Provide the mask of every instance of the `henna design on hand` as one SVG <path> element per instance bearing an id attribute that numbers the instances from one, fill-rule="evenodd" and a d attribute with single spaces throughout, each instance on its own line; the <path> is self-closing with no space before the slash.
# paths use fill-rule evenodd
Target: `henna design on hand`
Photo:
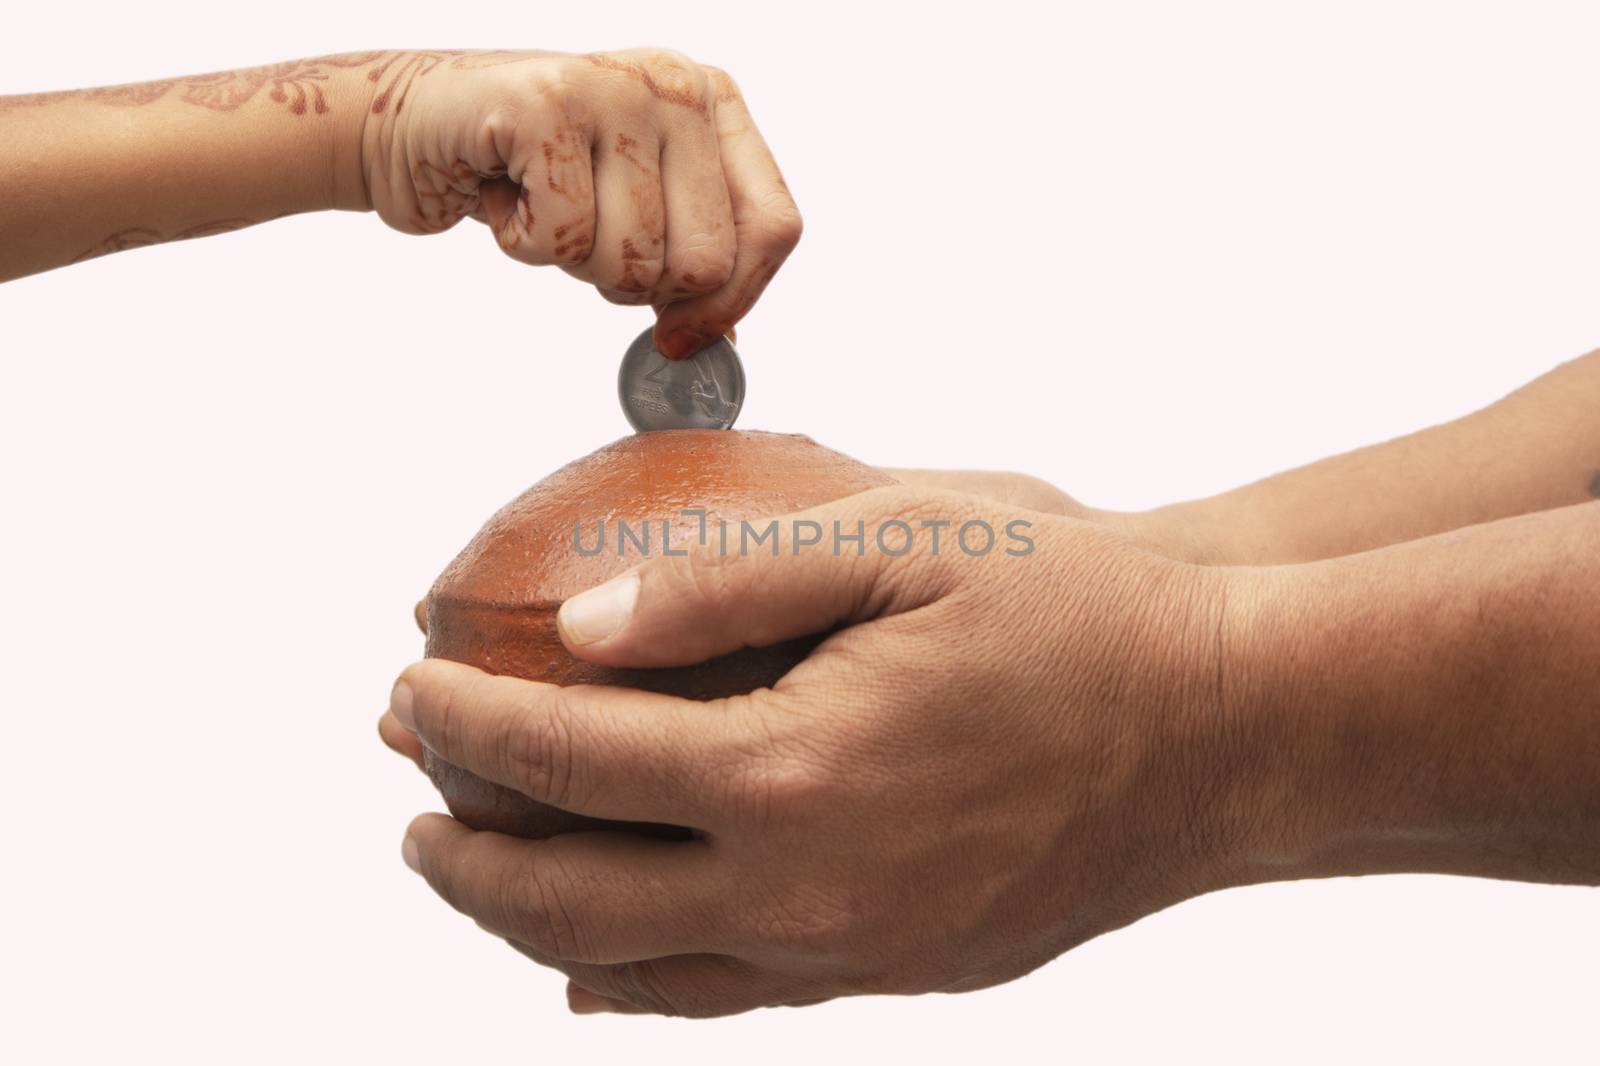
<path id="1" fill-rule="evenodd" d="M 685 83 L 667 84 L 664 80 L 684 74 L 684 68 L 674 62 L 659 58 L 649 68 L 642 63 L 622 60 L 610 55 L 592 53 L 581 55 L 581 59 L 603 69 L 623 74 L 638 81 L 658 100 L 687 108 L 703 116 L 709 113 L 704 97 Z"/>
<path id="2" fill-rule="evenodd" d="M 653 178 L 659 179 L 659 172 L 657 168 L 642 161 L 634 154 L 639 146 L 637 140 L 623 133 L 618 133 L 615 146 L 615 152 L 645 174 Z"/>
<path id="3" fill-rule="evenodd" d="M 763 290 L 773 279 L 783 263 L 783 257 L 765 259 L 757 265 L 756 270 L 750 274 L 735 292 L 732 304 L 734 317 L 741 318 L 748 313 Z"/>
<path id="4" fill-rule="evenodd" d="M 640 172 L 640 178 L 631 188 L 630 195 L 643 232 L 649 235 L 647 239 L 651 247 L 658 250 L 663 242 L 658 234 L 663 224 L 660 191 L 660 172 L 658 167 L 639 158 L 636 153 L 639 145 L 635 139 L 619 132 L 614 147 L 616 154 L 629 162 Z M 649 286 L 639 278 L 636 272 L 642 261 L 651 258 L 639 250 L 637 242 L 632 238 L 624 238 L 619 249 L 623 270 L 614 292 L 632 295 L 646 292 Z"/>
<path id="5" fill-rule="evenodd" d="M 476 211 L 479 203 L 478 189 L 483 177 L 464 161 L 458 160 L 446 169 L 427 161 L 418 162 L 413 169 L 412 178 L 417 200 L 418 215 L 423 228 L 431 232 L 441 232 L 451 227 L 463 217 Z"/>
<path id="6" fill-rule="evenodd" d="M 663 226 L 660 171 L 658 166 L 640 160 L 633 153 L 638 146 L 634 139 L 624 134 L 618 134 L 616 152 L 640 171 L 640 179 L 630 187 L 630 195 L 642 229 L 651 235 L 650 242 L 654 247 L 662 244 L 661 236 L 655 235 Z"/>
<path id="7" fill-rule="evenodd" d="M 526 185 L 518 187 L 515 221 L 511 220 L 494 232 L 497 243 L 504 251 L 514 254 L 532 232 L 536 219 L 532 208 L 530 191 Z M 488 224 L 488 217 L 481 212 L 482 202 L 480 198 L 480 211 L 473 216 Z"/>
<path id="8" fill-rule="evenodd" d="M 72 259 L 72 264 L 138 247 L 210 236 L 239 229 L 256 224 L 258 220 L 243 218 L 227 218 L 200 223 L 180 230 L 165 236 L 151 227 L 132 227 L 113 233 Z"/>
<path id="9" fill-rule="evenodd" d="M 554 238 L 558 242 L 553 251 L 555 256 L 560 257 L 566 256 L 569 265 L 579 265 L 587 259 L 592 249 L 593 237 L 593 219 L 579 219 L 556 227 L 553 233 Z"/>
<path id="10" fill-rule="evenodd" d="M 647 286 L 637 278 L 635 271 L 644 256 L 638 251 L 632 239 L 624 238 L 621 243 L 621 259 L 623 267 L 622 275 L 616 284 L 615 291 L 628 294 L 637 294 L 646 291 Z"/>
<path id="11" fill-rule="evenodd" d="M 453 59 L 450 65 L 453 70 L 478 70 L 543 58 L 560 57 L 561 53 L 538 50 L 489 50 L 478 52 L 457 53 L 459 58 Z"/>
<path id="12" fill-rule="evenodd" d="M 522 232 L 531 234 L 536 224 L 536 217 L 532 207 L 531 190 L 525 185 L 519 188 L 517 208 L 521 223 Z"/>
<path id="13" fill-rule="evenodd" d="M 567 124 L 556 128 L 552 139 L 543 141 L 542 147 L 546 168 L 546 181 L 549 189 L 573 203 L 580 203 L 580 190 L 591 173 L 592 163 L 575 129 Z"/>

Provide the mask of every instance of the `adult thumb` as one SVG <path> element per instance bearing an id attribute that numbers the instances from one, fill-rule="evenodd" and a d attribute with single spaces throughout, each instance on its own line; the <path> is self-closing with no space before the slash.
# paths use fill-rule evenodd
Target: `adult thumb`
<path id="1" fill-rule="evenodd" d="M 825 506 L 774 519 L 727 524 L 727 537 L 715 536 L 680 555 L 657 557 L 563 602 L 556 619 L 561 639 L 572 655 L 604 666 L 653 667 L 688 665 L 743 648 L 765 646 L 925 605 L 945 593 L 954 579 L 949 567 L 915 543 L 915 522 L 899 516 L 915 511 L 926 522 L 927 496 L 912 497 L 902 486 L 871 490 Z"/>

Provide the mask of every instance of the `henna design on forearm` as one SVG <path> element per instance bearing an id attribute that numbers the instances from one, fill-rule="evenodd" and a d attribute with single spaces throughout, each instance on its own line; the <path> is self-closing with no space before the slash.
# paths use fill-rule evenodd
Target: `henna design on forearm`
<path id="1" fill-rule="evenodd" d="M 187 228 L 176 233 L 167 240 L 176 241 L 207 237 L 234 231 L 266 221 L 273 221 L 286 215 L 280 214 L 267 219 L 257 220 L 245 218 L 228 218 L 201 223 Z"/>
<path id="2" fill-rule="evenodd" d="M 85 90 L 83 94 L 85 98 L 109 105 L 133 107 L 150 103 L 162 97 L 177 84 L 177 80 L 161 80 L 150 82 L 103 87 Z"/>
<path id="3" fill-rule="evenodd" d="M 267 81 L 272 68 L 247 68 L 238 70 L 199 75 L 184 79 L 185 88 L 181 98 L 186 102 L 220 112 L 233 112 L 249 101 Z M 292 73 L 292 64 L 289 69 L 281 71 L 284 76 Z"/>
<path id="4" fill-rule="evenodd" d="M 226 218 L 197 224 L 166 235 L 150 227 L 132 227 L 113 233 L 72 259 L 72 264 L 134 248 L 169 242 L 206 237 L 239 229 L 257 224 L 258 220 L 245 218 Z"/>
<path id="5" fill-rule="evenodd" d="M 72 259 L 71 264 L 133 248 L 162 243 L 165 239 L 155 230 L 144 227 L 133 227 L 112 234 Z"/>
<path id="6" fill-rule="evenodd" d="M 135 107 L 153 102 L 163 96 L 179 83 L 175 80 L 158 81 L 101 87 L 79 90 L 0 96 L 0 114 L 7 110 L 46 105 L 73 99 L 83 99 L 114 106 Z"/>
<path id="7" fill-rule="evenodd" d="M 59 92 L 29 93 L 0 96 L 0 114 L 10 111 L 47 105 L 75 96 L 72 91 Z"/>
<path id="8" fill-rule="evenodd" d="M 114 106 L 142 106 L 160 100 L 179 87 L 181 101 L 218 112 L 235 112 L 268 87 L 267 97 L 294 115 L 327 114 L 331 109 L 322 84 L 329 80 L 329 68 L 350 70 L 371 66 L 366 80 L 382 85 L 371 102 L 371 113 L 400 112 L 413 82 L 448 60 L 454 69 L 475 70 L 555 55 L 547 52 L 490 50 L 486 51 L 448 50 L 408 51 L 379 50 L 317 57 L 249 68 L 193 75 L 181 78 L 87 89 L 0 96 L 0 112 L 82 99 Z"/>
<path id="9" fill-rule="evenodd" d="M 379 60 L 390 54 L 380 51 L 324 56 L 270 65 L 189 77 L 181 80 L 185 87 L 182 97 L 186 102 L 221 112 L 235 111 L 249 101 L 264 87 L 271 85 L 268 96 L 274 103 L 287 104 L 289 113 L 302 116 L 309 110 L 317 114 L 326 114 L 330 107 L 320 84 L 330 77 L 324 67 L 355 69 Z"/>
<path id="10" fill-rule="evenodd" d="M 390 78 L 372 102 L 373 113 L 382 113 L 392 102 L 397 113 L 413 81 L 453 56 L 469 62 L 480 58 L 491 64 L 500 53 L 369 51 L 296 60 L 262 66 L 194 75 L 182 78 L 80 90 L 0 96 L 0 112 L 76 100 L 86 100 L 114 106 L 143 106 L 162 99 L 177 87 L 181 101 L 217 112 L 235 112 L 267 88 L 267 97 L 294 115 L 329 113 L 330 106 L 323 87 L 333 69 L 352 69 L 378 64 L 366 74 L 367 80 L 377 83 Z M 498 62 L 513 62 L 529 57 L 518 55 Z"/>
<path id="11" fill-rule="evenodd" d="M 464 51 L 431 51 L 403 52 L 391 56 L 367 74 L 368 80 L 378 83 L 393 72 L 389 82 L 373 99 L 370 110 L 374 114 L 382 114 L 392 101 L 395 115 L 399 115 L 411 86 L 417 78 L 424 76 L 451 57 L 464 56 Z"/>

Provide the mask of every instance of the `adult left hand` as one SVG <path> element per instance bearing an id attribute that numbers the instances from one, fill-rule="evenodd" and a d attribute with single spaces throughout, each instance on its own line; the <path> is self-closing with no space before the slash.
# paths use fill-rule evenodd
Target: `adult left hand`
<path id="1" fill-rule="evenodd" d="M 1229 883 L 1254 813 L 1247 799 L 1217 785 L 1250 758 L 1243 726 L 1219 709 L 1219 627 L 1246 572 L 1189 566 L 1157 555 L 1097 524 L 1000 506 L 974 496 L 892 486 L 782 519 L 777 554 L 717 555 L 712 545 L 681 558 L 656 558 L 564 604 L 557 622 L 571 654 L 606 666 L 667 667 L 842 626 L 771 689 L 709 703 L 598 685 L 565 687 L 500 677 L 439 659 L 411 665 L 395 684 L 389 715 L 447 761 L 556 806 L 603 818 L 671 823 L 698 830 L 687 842 L 596 831 L 533 841 L 473 830 L 445 815 L 423 814 L 408 827 L 402 855 L 443 898 L 529 956 L 568 974 L 571 1009 L 709 1016 L 851 994 L 971 990 L 1018 978 L 1080 942 L 1182 899 Z M 864 529 L 866 548 L 795 545 L 797 521 Z M 983 521 L 998 538 L 990 551 L 972 556 L 955 540 L 962 523 Z M 914 533 L 910 551 L 890 555 L 873 533 L 896 522 Z M 939 552 L 931 551 L 931 523 L 944 523 Z M 896 525 L 885 535 L 891 551 L 904 539 Z"/>

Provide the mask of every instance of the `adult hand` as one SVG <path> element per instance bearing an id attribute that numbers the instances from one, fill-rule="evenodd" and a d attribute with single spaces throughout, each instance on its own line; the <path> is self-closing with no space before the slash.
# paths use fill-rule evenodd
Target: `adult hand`
<path id="1" fill-rule="evenodd" d="M 1010 471 L 887 468 L 883 471 L 906 485 L 926 489 L 949 490 L 973 494 L 1009 507 L 1019 507 L 1096 523 L 1113 529 L 1147 548 L 1175 560 L 1199 564 L 1221 564 L 1232 560 L 1228 549 L 1235 540 L 1249 539 L 1251 531 L 1231 528 L 1227 522 L 1212 518 L 1208 523 L 1196 520 L 1190 507 L 1178 506 L 1140 512 L 1109 511 L 1086 506 L 1056 486 L 1036 476 Z"/>
<path id="2" fill-rule="evenodd" d="M 579 56 L 539 52 L 429 53 L 426 70 L 410 80 L 405 100 L 374 101 L 362 132 L 362 165 L 372 204 L 387 223 L 406 232 L 439 232 L 470 216 L 488 224 L 504 252 L 527 264 L 558 264 L 614 302 L 657 307 L 657 349 L 669 357 L 685 356 L 729 330 L 749 310 L 800 238 L 802 219 L 732 77 L 672 51 L 639 49 Z"/>
<path id="3" fill-rule="evenodd" d="M 908 468 L 883 468 L 885 472 L 910 488 L 953 491 L 979 496 L 995 505 L 1021 508 L 1098 523 L 1114 529 L 1151 550 L 1181 561 L 1202 563 L 1210 561 L 1180 513 L 1152 512 L 1114 512 L 1090 508 L 1043 479 L 1018 472 Z M 423 769 L 423 750 L 414 733 L 400 726 L 386 710 L 378 721 L 379 734 L 385 745 Z M 426 600 L 418 600 L 412 612 L 419 631 L 426 635 Z"/>
<path id="4" fill-rule="evenodd" d="M 1080 503 L 1066 493 L 1040 478 L 1016 472 L 994 471 L 883 468 L 885 472 L 907 486 L 926 489 L 952 490 L 982 497 L 994 503 L 1115 525 L 1134 516 L 1094 510 Z M 385 745 L 423 769 L 422 748 L 414 733 L 400 726 L 386 710 L 378 720 L 378 732 Z M 427 635 L 426 599 L 414 604 L 413 615 L 418 631 Z"/>
<path id="5" fill-rule="evenodd" d="M 899 487 L 877 490 L 783 520 L 777 555 L 718 556 L 713 547 L 647 563 L 564 605 L 558 623 L 571 654 L 603 665 L 647 667 L 694 663 L 737 649 L 843 626 L 771 689 L 707 704 L 618 688 L 535 684 L 432 659 L 407 668 L 395 686 L 390 713 L 447 761 L 550 804 L 600 817 L 691 825 L 698 839 L 670 842 L 617 833 L 578 833 L 534 842 L 468 828 L 445 815 L 423 815 L 408 828 L 404 856 L 447 901 L 532 957 L 569 975 L 573 1008 L 713 1015 L 852 994 L 972 990 L 1019 977 L 1086 939 L 1229 881 L 1239 806 L 1221 800 L 1220 628 L 1234 572 L 1177 564 L 1092 523 L 1001 509 L 974 496 Z M 866 552 L 794 545 L 795 519 L 867 530 Z M 978 527 L 958 542 L 961 524 L 980 520 L 996 533 L 993 548 L 977 557 Z M 891 556 L 874 542 L 880 528 L 891 552 L 913 531 L 911 550 Z"/>
<path id="6" fill-rule="evenodd" d="M 982 497 L 997 504 L 1092 521 L 1100 520 L 1108 514 L 1086 506 L 1052 484 L 1038 477 L 1018 472 L 956 469 L 883 468 L 883 472 L 905 485 L 920 489 L 953 491 Z"/>

